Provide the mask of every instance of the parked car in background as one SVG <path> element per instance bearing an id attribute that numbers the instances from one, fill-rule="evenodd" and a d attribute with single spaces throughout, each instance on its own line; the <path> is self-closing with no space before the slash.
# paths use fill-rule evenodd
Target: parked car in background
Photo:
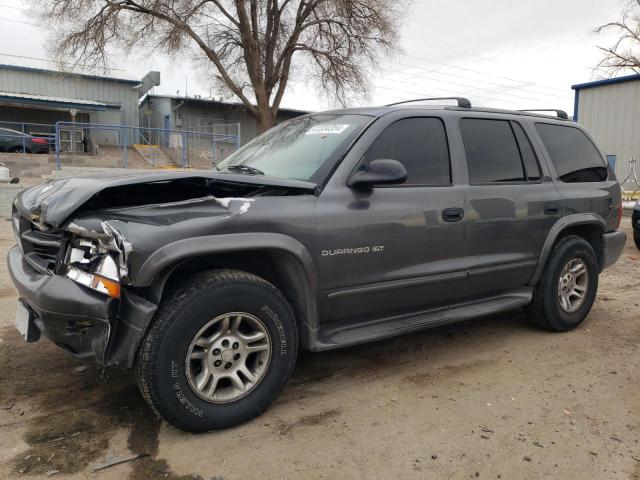
<path id="1" fill-rule="evenodd" d="M 633 236 L 636 247 L 640 250 L 640 199 L 635 205 L 633 210 L 632 217 Z"/>
<path id="2" fill-rule="evenodd" d="M 467 99 L 458 99 L 458 106 L 401 105 L 333 111 L 302 116 L 274 127 L 220 163 L 217 171 L 126 173 L 57 180 L 20 192 L 12 210 L 17 245 L 8 252 L 8 268 L 20 296 L 15 323 L 27 342 L 44 336 L 77 357 L 92 357 L 105 365 L 134 366 L 141 393 L 157 414 L 180 429 L 195 432 L 234 426 L 260 414 L 275 400 L 293 371 L 299 347 L 320 352 L 523 307 L 532 323 L 548 331 L 563 332 L 580 326 L 595 301 L 599 273 L 619 258 L 627 236 L 619 228 L 622 212 L 621 187 L 590 134 L 559 111 L 556 116 L 472 107 Z"/>
<path id="3" fill-rule="evenodd" d="M 35 137 L 19 131 L 5 128 L 0 128 L 0 152 L 27 153 L 49 153 L 49 139 L 42 137 Z"/>

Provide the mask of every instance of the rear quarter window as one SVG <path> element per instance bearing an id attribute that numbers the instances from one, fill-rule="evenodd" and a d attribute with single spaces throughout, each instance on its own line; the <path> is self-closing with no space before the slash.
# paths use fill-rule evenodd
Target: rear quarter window
<path id="1" fill-rule="evenodd" d="M 597 182 L 606 180 L 608 175 L 607 167 L 601 155 L 593 143 L 582 130 L 574 127 L 552 124 L 536 123 L 535 127 L 554 165 L 560 180 L 567 183 L 584 182 Z"/>

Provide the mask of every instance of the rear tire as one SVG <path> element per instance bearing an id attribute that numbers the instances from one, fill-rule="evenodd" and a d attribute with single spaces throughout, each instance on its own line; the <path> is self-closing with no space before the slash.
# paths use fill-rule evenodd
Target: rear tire
<path id="1" fill-rule="evenodd" d="M 8 151 L 11 153 L 31 153 L 29 149 L 25 149 L 22 147 L 14 147 Z"/>
<path id="2" fill-rule="evenodd" d="M 245 272 L 230 270 L 218 270 L 200 273 L 173 291 L 162 303 L 143 341 L 137 358 L 136 371 L 139 388 L 146 400 L 159 416 L 176 427 L 191 432 L 202 432 L 234 426 L 258 416 L 275 400 L 284 387 L 294 367 L 298 348 L 297 326 L 290 306 L 278 289 L 263 279 Z"/>
<path id="3" fill-rule="evenodd" d="M 591 309 L 597 293 L 599 268 L 594 250 L 586 240 L 578 236 L 572 235 L 560 239 L 554 247 L 547 261 L 541 278 L 534 290 L 532 301 L 524 308 L 527 316 L 534 325 L 546 330 L 560 332 L 571 330 L 578 326 L 585 318 Z"/>
<path id="4" fill-rule="evenodd" d="M 634 242 L 637 248 L 640 249 L 640 232 L 636 230 L 634 230 L 633 233 Z"/>

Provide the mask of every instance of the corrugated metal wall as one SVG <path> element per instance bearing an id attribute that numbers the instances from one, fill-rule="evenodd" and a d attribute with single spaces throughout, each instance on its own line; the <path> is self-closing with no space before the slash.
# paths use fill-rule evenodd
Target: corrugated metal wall
<path id="1" fill-rule="evenodd" d="M 128 83 L 106 78 L 83 77 L 61 73 L 33 70 L 23 70 L 0 66 L 0 91 L 78 99 L 120 104 L 121 108 L 116 123 L 138 126 L 138 95 L 133 83 Z M 102 122 L 99 112 L 91 121 L 98 123 Z M 113 121 L 113 115 L 108 120 Z"/>
<path id="2" fill-rule="evenodd" d="M 243 107 L 239 106 L 186 98 L 172 98 L 149 95 L 141 107 L 142 119 L 141 124 L 150 127 L 165 128 L 164 119 L 166 115 L 170 115 L 170 123 L 169 128 L 183 130 L 222 134 L 235 135 L 238 130 L 236 124 L 240 125 L 239 131 L 241 147 L 257 136 L 256 118 Z M 302 113 L 294 113 L 284 110 L 279 113 L 275 123 L 278 123 L 300 115 Z M 216 124 L 215 132 L 210 125 Z"/>
<path id="3" fill-rule="evenodd" d="M 629 172 L 629 159 L 634 156 L 640 163 L 640 81 L 630 81 L 628 82 L 583 89 L 579 91 L 578 112 L 578 122 L 586 127 L 595 138 L 607 155 L 616 155 L 616 174 L 619 180 L 623 180 Z"/>

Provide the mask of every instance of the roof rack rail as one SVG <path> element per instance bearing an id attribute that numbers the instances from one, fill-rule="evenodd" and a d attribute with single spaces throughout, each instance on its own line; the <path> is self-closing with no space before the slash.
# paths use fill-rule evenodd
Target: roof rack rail
<path id="1" fill-rule="evenodd" d="M 397 102 L 386 105 L 387 106 L 393 106 L 403 104 L 418 102 L 424 101 L 443 100 L 456 100 L 459 108 L 472 108 L 471 102 L 467 98 L 461 97 L 434 97 L 432 98 L 422 98 Z"/>
<path id="2" fill-rule="evenodd" d="M 569 119 L 568 115 L 564 110 L 556 109 L 522 109 L 516 111 L 525 112 L 533 112 L 531 113 L 540 112 L 554 112 L 557 116 L 558 117 L 562 119 Z"/>

